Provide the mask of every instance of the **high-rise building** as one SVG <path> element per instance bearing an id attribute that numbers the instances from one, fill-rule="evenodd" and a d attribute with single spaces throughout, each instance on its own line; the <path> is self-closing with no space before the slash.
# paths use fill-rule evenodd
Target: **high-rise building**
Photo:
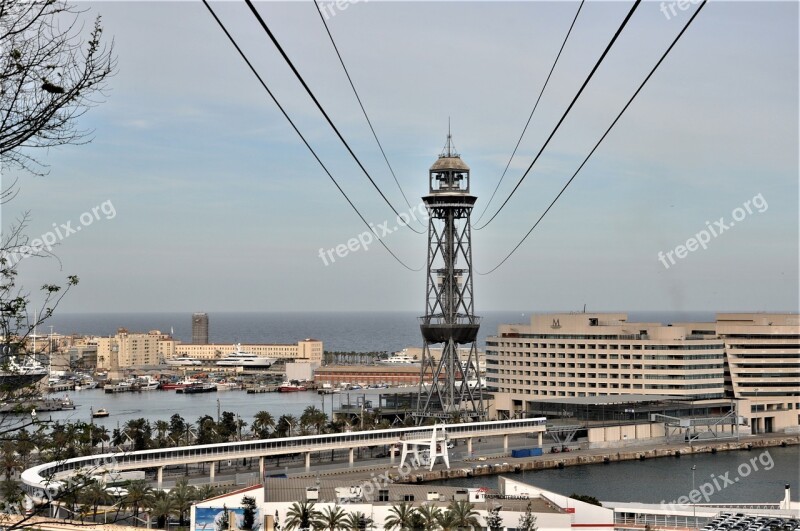
<path id="1" fill-rule="evenodd" d="M 204 345 L 209 343 L 209 319 L 207 313 L 194 313 L 192 316 L 192 344 Z"/>

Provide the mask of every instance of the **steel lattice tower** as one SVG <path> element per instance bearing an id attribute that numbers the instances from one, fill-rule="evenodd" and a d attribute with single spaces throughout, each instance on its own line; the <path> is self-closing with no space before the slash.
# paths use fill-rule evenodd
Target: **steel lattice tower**
<path id="1" fill-rule="evenodd" d="M 461 420 L 470 421 L 485 420 L 486 415 L 480 382 L 476 343 L 480 319 L 474 315 L 473 278 L 470 217 L 477 196 L 470 195 L 470 170 L 455 151 L 449 131 L 444 151 L 429 170 L 429 194 L 423 197 L 429 216 L 425 315 L 420 318 L 420 329 L 424 340 L 417 408 L 415 414 L 418 425 L 432 420 L 457 421 Z M 437 362 L 431 354 L 431 345 L 442 345 L 442 355 Z M 468 346 L 468 354 L 462 359 L 460 345 Z M 430 377 L 431 384 L 425 384 Z"/>

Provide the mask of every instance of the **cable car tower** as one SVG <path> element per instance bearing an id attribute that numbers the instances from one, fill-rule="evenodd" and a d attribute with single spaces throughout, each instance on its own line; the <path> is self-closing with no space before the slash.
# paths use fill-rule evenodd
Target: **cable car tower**
<path id="1" fill-rule="evenodd" d="M 474 315 L 472 254 L 470 217 L 477 196 L 470 195 L 470 170 L 455 150 L 449 130 L 443 153 L 429 170 L 429 194 L 423 197 L 429 216 L 425 315 L 420 318 L 420 329 L 424 340 L 417 407 L 414 414 L 418 425 L 433 422 L 477 421 L 486 419 L 481 387 L 476 343 L 480 319 Z M 432 355 L 431 346 L 440 344 L 442 349 L 441 357 L 436 361 Z M 469 351 L 464 357 L 460 354 Z"/>

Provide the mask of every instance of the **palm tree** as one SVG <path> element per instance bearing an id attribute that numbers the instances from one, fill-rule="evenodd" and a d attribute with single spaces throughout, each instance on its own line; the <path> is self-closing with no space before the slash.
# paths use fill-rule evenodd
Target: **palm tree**
<path id="1" fill-rule="evenodd" d="M 196 496 L 197 501 L 206 500 L 219 494 L 219 489 L 211 484 L 204 484 L 195 488 Z"/>
<path id="2" fill-rule="evenodd" d="M 96 481 L 92 481 L 89 485 L 84 485 L 80 492 L 80 496 L 83 502 L 88 506 L 92 508 L 93 521 L 96 520 L 99 505 L 104 505 L 111 502 L 111 496 L 106 491 L 103 485 Z"/>
<path id="3" fill-rule="evenodd" d="M 167 433 L 169 430 L 169 423 L 163 420 L 159 420 L 154 423 L 154 427 L 157 433 L 156 441 L 159 448 L 162 448 L 168 446 Z"/>
<path id="4" fill-rule="evenodd" d="M 174 488 L 170 490 L 169 494 L 174 504 L 174 508 L 179 517 L 179 525 L 183 527 L 185 520 L 185 515 L 190 509 L 192 504 L 196 499 L 197 494 L 195 487 L 189 485 L 187 478 L 181 478 L 176 484 Z"/>
<path id="5" fill-rule="evenodd" d="M 297 502 L 293 503 L 286 513 L 286 521 L 283 528 L 288 531 L 298 528 L 302 531 L 307 531 L 312 528 L 315 522 L 319 520 L 321 514 L 314 506 L 314 502 L 305 501 L 307 502 Z"/>
<path id="6" fill-rule="evenodd" d="M 275 421 L 273 416 L 270 412 L 262 410 L 256 413 L 254 417 L 254 420 L 251 426 L 251 430 L 255 433 L 257 437 L 263 439 L 269 437 L 269 430 L 275 428 Z"/>
<path id="7" fill-rule="evenodd" d="M 157 521 L 156 528 L 165 528 L 169 517 L 178 514 L 174 499 L 171 495 L 163 491 L 156 491 L 153 495 L 148 498 L 148 506 L 151 516 L 156 518 Z"/>
<path id="8" fill-rule="evenodd" d="M 478 529 L 482 527 L 478 519 L 479 513 L 474 509 L 474 505 L 467 501 L 453 501 L 448 508 L 448 512 L 452 513 L 455 517 L 456 523 L 456 528 L 461 529 L 471 528 L 474 529 Z"/>
<path id="9" fill-rule="evenodd" d="M 417 512 L 420 518 L 420 522 L 424 531 L 433 531 L 438 529 L 439 525 L 438 521 L 442 512 L 440 508 L 431 504 L 424 504 L 417 509 Z"/>
<path id="10" fill-rule="evenodd" d="M 2 446 L 2 454 L 0 454 L 0 459 L 2 463 L 3 470 L 6 480 L 9 481 L 14 472 L 22 469 L 22 462 L 17 454 L 17 450 L 15 442 L 9 441 L 5 441 Z"/>
<path id="11" fill-rule="evenodd" d="M 453 531 L 460 528 L 459 524 L 458 526 L 457 516 L 454 512 L 448 509 L 444 511 L 440 511 L 436 519 L 438 525 L 441 529 L 441 531 Z"/>
<path id="12" fill-rule="evenodd" d="M 398 505 L 394 505 L 388 510 L 389 514 L 384 523 L 384 527 L 389 530 L 397 528 L 401 530 L 413 529 L 413 518 L 417 511 L 412 505 L 406 502 L 403 502 Z"/>
<path id="13" fill-rule="evenodd" d="M 280 437 L 291 436 L 298 425 L 298 421 L 296 417 L 292 415 L 283 414 L 278 420 L 276 424 L 275 429 L 277 433 Z"/>
<path id="14" fill-rule="evenodd" d="M 127 489 L 128 493 L 124 498 L 126 504 L 133 508 L 133 512 L 134 526 L 138 526 L 138 518 L 140 507 L 147 505 L 148 502 L 152 496 L 153 491 L 152 489 L 145 480 L 133 480 L 128 485 Z"/>
<path id="15" fill-rule="evenodd" d="M 346 515 L 345 511 L 337 505 L 329 506 L 322 510 L 316 524 L 315 528 L 327 531 L 336 531 L 340 529 L 344 526 Z"/>
<path id="16" fill-rule="evenodd" d="M 346 518 L 345 518 L 343 527 L 349 531 L 366 531 L 373 528 L 374 526 L 372 519 L 362 512 L 358 511 L 352 513 L 348 513 Z"/>

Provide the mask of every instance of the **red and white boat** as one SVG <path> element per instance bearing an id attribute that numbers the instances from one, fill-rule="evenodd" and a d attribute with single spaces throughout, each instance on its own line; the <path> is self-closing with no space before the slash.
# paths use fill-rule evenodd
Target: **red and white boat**
<path id="1" fill-rule="evenodd" d="M 308 389 L 304 385 L 300 384 L 293 384 L 289 382 L 285 382 L 280 386 L 279 386 L 278 390 L 283 393 L 290 392 L 294 392 L 305 391 Z"/>

